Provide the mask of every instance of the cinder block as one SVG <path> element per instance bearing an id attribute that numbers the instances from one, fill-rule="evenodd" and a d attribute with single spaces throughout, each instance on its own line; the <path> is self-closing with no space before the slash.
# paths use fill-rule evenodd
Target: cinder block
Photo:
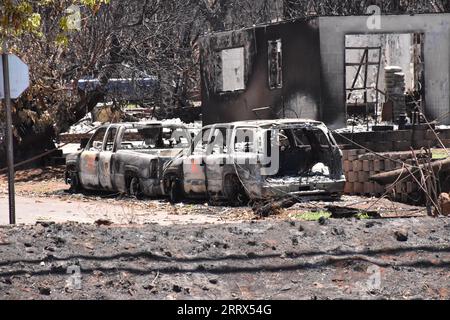
<path id="1" fill-rule="evenodd" d="M 393 151 L 406 151 L 410 150 L 411 146 L 411 142 L 406 140 L 402 141 L 393 141 Z"/>
<path id="2" fill-rule="evenodd" d="M 423 147 L 427 148 L 430 147 L 431 147 L 430 144 L 431 142 L 427 140 L 423 139 L 416 139 L 415 141 L 414 139 L 412 144 L 414 149 L 419 149 Z"/>
<path id="3" fill-rule="evenodd" d="M 432 130 L 426 130 L 425 135 L 425 139 L 428 140 L 433 140 L 437 139 L 436 134 L 439 138 L 440 136 L 440 134 Z"/>
<path id="4" fill-rule="evenodd" d="M 386 192 L 386 188 L 383 186 L 377 183 L 374 183 L 375 193 L 378 194 L 384 194 Z"/>
<path id="5" fill-rule="evenodd" d="M 354 162 L 353 160 L 353 171 L 357 172 L 358 171 L 362 171 L 363 169 L 363 161 L 359 160 L 355 160 Z"/>
<path id="6" fill-rule="evenodd" d="M 427 130 L 415 129 L 417 130 L 412 130 L 412 137 L 413 141 L 424 140 L 426 139 L 426 134 Z"/>
<path id="7" fill-rule="evenodd" d="M 347 156 L 349 161 L 352 161 L 357 160 L 358 156 L 357 149 L 351 149 L 353 150 L 348 150 L 348 154 Z"/>
<path id="8" fill-rule="evenodd" d="M 364 183 L 357 182 L 355 183 L 354 184 L 354 193 L 357 194 L 363 194 L 364 192 Z"/>
<path id="9" fill-rule="evenodd" d="M 374 184 L 370 182 L 365 182 L 364 185 L 364 193 L 366 194 L 373 195 L 375 193 Z"/>
<path id="10" fill-rule="evenodd" d="M 344 161 L 348 160 L 348 156 L 349 150 L 342 150 L 342 155 L 343 153 L 342 160 Z"/>
<path id="11" fill-rule="evenodd" d="M 368 152 L 364 149 L 357 149 L 357 154 L 360 155 L 366 154 Z"/>
<path id="12" fill-rule="evenodd" d="M 370 170 L 370 161 L 368 160 L 363 160 L 363 171 L 369 172 Z"/>
<path id="13" fill-rule="evenodd" d="M 348 160 L 344 160 L 343 163 L 343 168 L 344 172 L 348 172 L 353 170 L 353 164 L 352 162 Z"/>
<path id="14" fill-rule="evenodd" d="M 441 139 L 445 139 L 446 140 L 450 139 L 450 129 L 446 129 L 442 130 L 439 130 L 439 135 Z"/>
<path id="15" fill-rule="evenodd" d="M 388 139 L 393 141 L 408 140 L 411 138 L 412 132 L 411 130 L 396 130 L 398 131 L 393 131 L 389 132 L 388 137 Z"/>
<path id="16" fill-rule="evenodd" d="M 350 182 L 346 182 L 345 186 L 344 187 L 344 193 L 350 195 L 354 193 L 354 184 Z"/>
<path id="17" fill-rule="evenodd" d="M 384 162 L 384 171 L 392 171 L 394 167 L 393 162 L 390 160 L 385 159 Z"/>
<path id="18" fill-rule="evenodd" d="M 446 148 L 450 148 L 450 139 L 443 139 L 442 142 Z"/>
<path id="19" fill-rule="evenodd" d="M 374 161 L 373 160 L 369 160 L 369 170 L 370 172 L 375 171 L 374 168 Z"/>
<path id="20" fill-rule="evenodd" d="M 379 131 L 373 131 L 371 137 L 372 141 L 378 142 L 379 141 L 383 141 L 385 138 L 385 132 Z"/>
<path id="21" fill-rule="evenodd" d="M 358 182 L 365 183 L 363 182 L 368 182 L 369 180 L 369 173 L 365 171 L 358 171 Z"/>
<path id="22" fill-rule="evenodd" d="M 346 177 L 347 181 L 351 183 L 357 182 L 358 180 L 358 173 L 353 171 L 349 171 L 351 172 L 347 172 Z"/>
<path id="23" fill-rule="evenodd" d="M 389 193 L 387 194 L 391 194 L 395 193 L 395 186 L 391 187 L 393 186 L 386 186 L 385 188 L 385 192 Z"/>
<path id="24" fill-rule="evenodd" d="M 384 160 L 374 160 L 374 171 L 381 172 L 385 170 Z"/>
<path id="25" fill-rule="evenodd" d="M 411 155 L 412 154 L 406 153 L 404 153 L 400 155 L 400 160 L 405 162 L 406 160 L 410 159 Z"/>
<path id="26" fill-rule="evenodd" d="M 373 151 L 374 149 L 374 143 L 372 141 L 368 141 L 364 144 L 365 148 L 366 148 Z M 365 155 L 369 154 L 369 152 L 365 151 L 367 152 L 363 155 Z"/>
<path id="27" fill-rule="evenodd" d="M 365 139 L 364 135 L 363 135 L 360 133 L 355 133 L 352 137 L 352 141 L 360 145 L 364 145 L 366 140 Z"/>
<path id="28" fill-rule="evenodd" d="M 387 152 L 392 151 L 393 147 L 392 141 L 380 141 L 380 142 L 376 144 L 376 147 L 374 151 L 379 152 Z"/>

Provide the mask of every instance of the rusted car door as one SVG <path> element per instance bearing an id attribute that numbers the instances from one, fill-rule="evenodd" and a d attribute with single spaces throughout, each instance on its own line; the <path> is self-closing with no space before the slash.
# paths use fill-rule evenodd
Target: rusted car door
<path id="1" fill-rule="evenodd" d="M 102 188 L 107 190 L 114 191 L 112 172 L 112 160 L 113 154 L 115 150 L 115 144 L 118 128 L 114 126 L 110 126 L 107 131 L 105 141 L 103 145 L 102 150 L 99 156 L 98 166 L 99 178 L 99 183 Z"/>
<path id="2" fill-rule="evenodd" d="M 99 181 L 99 174 L 98 165 L 100 154 L 102 150 L 103 146 L 103 142 L 107 128 L 103 127 L 97 130 L 91 138 L 87 145 L 85 149 L 80 156 L 80 179 L 83 186 L 88 189 L 95 189 L 100 186 Z"/>

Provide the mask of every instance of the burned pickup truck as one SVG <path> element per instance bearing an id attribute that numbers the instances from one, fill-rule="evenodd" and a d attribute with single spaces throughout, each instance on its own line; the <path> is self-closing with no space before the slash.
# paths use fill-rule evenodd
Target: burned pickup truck
<path id="1" fill-rule="evenodd" d="M 190 132 L 186 126 L 181 123 L 173 122 L 132 123 L 113 124 L 100 127 L 96 131 L 79 152 L 66 156 L 66 183 L 70 185 L 72 191 L 78 191 L 82 189 L 95 190 L 103 190 L 126 193 L 133 196 L 143 195 L 152 196 L 164 195 L 161 186 L 162 169 L 164 164 L 176 156 L 184 149 L 191 145 L 192 139 Z"/>
<path id="2" fill-rule="evenodd" d="M 190 149 L 184 154 L 167 163 L 164 172 L 164 190 L 170 197 L 172 202 L 180 201 L 183 197 L 208 199 L 213 202 L 226 200 L 229 204 L 242 205 L 251 200 L 259 200 L 289 196 L 309 200 L 329 198 L 339 198 L 343 192 L 345 180 L 342 168 L 342 153 L 331 133 L 323 123 L 309 120 L 286 120 L 268 120 L 239 122 L 206 126 L 196 137 Z"/>

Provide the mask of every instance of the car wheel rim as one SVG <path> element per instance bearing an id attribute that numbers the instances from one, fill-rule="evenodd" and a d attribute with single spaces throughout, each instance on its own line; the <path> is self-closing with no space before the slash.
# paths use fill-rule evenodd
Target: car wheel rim
<path id="1" fill-rule="evenodd" d="M 133 196 L 137 197 L 139 194 L 139 180 L 137 178 L 133 178 L 131 181 L 130 186 L 130 195 Z"/>

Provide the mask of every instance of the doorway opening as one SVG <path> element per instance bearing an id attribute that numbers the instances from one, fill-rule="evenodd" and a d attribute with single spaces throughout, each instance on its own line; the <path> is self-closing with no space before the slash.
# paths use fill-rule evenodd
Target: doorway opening
<path id="1" fill-rule="evenodd" d="M 345 42 L 345 85 L 347 118 L 359 123 L 370 123 L 377 124 L 384 121 L 396 121 L 399 113 L 404 113 L 411 118 L 414 111 L 425 112 L 424 61 L 423 49 L 424 39 L 424 33 L 381 33 L 379 34 L 356 34 L 346 35 Z"/>

